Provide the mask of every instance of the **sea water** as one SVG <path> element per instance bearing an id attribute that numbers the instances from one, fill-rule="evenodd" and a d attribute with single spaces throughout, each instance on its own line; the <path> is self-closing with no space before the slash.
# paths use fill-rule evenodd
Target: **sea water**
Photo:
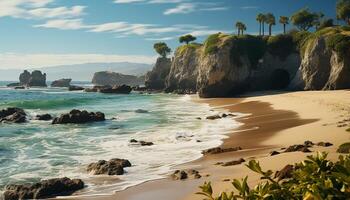
<path id="1" fill-rule="evenodd" d="M 22 90 L 16 90 L 5 87 L 6 82 L 0 82 L 0 109 L 11 107 L 22 107 L 28 115 L 29 121 L 23 124 L 0 124 L 0 189 L 7 184 L 31 183 L 45 179 L 61 177 L 78 178 L 83 179 L 87 186 L 80 194 L 89 195 L 108 194 L 147 181 L 164 177 L 172 171 L 177 165 L 191 161 L 201 157 L 201 151 L 210 148 L 220 145 L 227 132 L 240 125 L 231 118 L 225 118 L 218 120 L 206 120 L 205 116 L 218 114 L 218 111 L 214 111 L 206 104 L 192 102 L 190 96 L 167 94 L 145 94 L 133 93 L 129 95 L 120 95 L 93 93 L 86 93 L 81 91 L 71 92 L 61 88 L 34 88 Z M 82 109 L 93 112 L 99 111 L 105 113 L 107 121 L 78 125 L 53 125 L 48 121 L 35 121 L 35 115 L 48 113 L 55 116 L 68 112 L 73 109 Z M 125 169 L 126 173 L 121 176 L 94 176 L 87 173 L 86 168 L 89 163 L 114 158 L 128 159 L 133 166 Z M 136 146 L 129 143 L 129 139 L 134 139 L 153 142 L 154 146 Z M 145 112 L 137 112 L 140 108 Z M 203 120 L 197 120 L 199 116 Z"/>

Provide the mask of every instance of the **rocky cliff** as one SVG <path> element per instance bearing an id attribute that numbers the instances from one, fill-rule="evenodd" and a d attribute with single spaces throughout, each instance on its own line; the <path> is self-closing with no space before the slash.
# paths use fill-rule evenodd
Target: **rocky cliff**
<path id="1" fill-rule="evenodd" d="M 144 77 L 139 77 L 131 75 L 126 75 L 118 73 L 106 71 L 101 71 L 103 72 L 96 72 L 93 77 L 92 82 L 95 85 L 107 85 L 111 86 L 120 85 L 132 85 L 130 86 L 143 85 L 144 83 Z"/>
<path id="2" fill-rule="evenodd" d="M 26 70 L 24 70 L 24 72 L 20 74 L 19 78 L 20 82 L 20 85 L 31 87 L 46 87 L 46 76 L 45 72 L 44 74 L 40 71 L 36 70 L 31 73 Z"/>
<path id="3" fill-rule="evenodd" d="M 152 70 L 153 71 L 148 72 L 145 77 L 145 86 L 149 89 L 157 90 L 161 90 L 165 88 L 165 83 L 166 79 L 169 74 L 172 62 L 171 63 L 171 59 L 167 58 L 158 58 L 155 65 Z"/>
<path id="4" fill-rule="evenodd" d="M 60 80 L 56 80 L 51 83 L 51 87 L 70 87 L 70 82 L 71 84 L 72 79 L 58 79 Z"/>

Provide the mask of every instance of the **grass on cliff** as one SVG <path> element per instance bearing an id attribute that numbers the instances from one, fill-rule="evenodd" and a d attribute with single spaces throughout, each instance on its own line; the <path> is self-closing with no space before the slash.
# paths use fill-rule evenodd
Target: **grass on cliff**
<path id="1" fill-rule="evenodd" d="M 188 50 L 194 50 L 198 49 L 203 46 L 202 44 L 198 43 L 189 43 L 191 44 L 186 44 L 181 46 L 177 48 L 176 53 L 176 54 L 181 55 L 182 55 Z"/>
<path id="2" fill-rule="evenodd" d="M 221 33 L 216 33 L 218 34 L 214 34 L 210 35 L 204 43 L 204 51 L 205 55 L 212 54 L 216 53 L 221 46 L 224 45 L 226 40 L 231 38 L 233 36 Z"/>
<path id="3" fill-rule="evenodd" d="M 296 44 L 292 36 L 288 34 L 284 35 L 281 34 L 279 35 L 269 37 L 267 41 L 268 51 L 273 55 L 278 56 L 281 60 L 285 60 L 289 55 L 295 52 L 296 52 Z"/>
<path id="4" fill-rule="evenodd" d="M 266 171 L 263 170 L 257 161 L 251 160 L 246 166 L 251 170 L 257 173 L 261 176 L 261 182 L 254 187 L 251 188 L 248 183 L 248 176 L 240 180 L 234 179 L 232 182 L 232 190 L 223 192 L 219 196 L 215 196 L 210 182 L 201 186 L 201 192 L 197 193 L 209 200 L 236 200 L 240 199 L 247 200 L 279 200 L 284 199 L 297 200 L 302 199 L 306 200 L 337 199 L 350 199 L 350 156 L 339 156 L 339 160 L 337 162 L 333 162 L 327 159 L 327 153 L 318 153 L 314 156 L 308 156 L 306 160 L 300 163 L 287 166 L 277 174 L 279 178 L 274 177 L 274 173 L 270 170 Z"/>

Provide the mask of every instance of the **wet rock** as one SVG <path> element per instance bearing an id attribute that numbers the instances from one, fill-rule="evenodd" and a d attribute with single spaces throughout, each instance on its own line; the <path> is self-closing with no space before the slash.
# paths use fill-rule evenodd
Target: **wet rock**
<path id="1" fill-rule="evenodd" d="M 52 120 L 52 116 L 49 114 L 45 114 L 41 115 L 37 115 L 36 118 L 37 120 L 46 121 Z"/>
<path id="2" fill-rule="evenodd" d="M 132 90 L 133 89 L 129 86 L 125 85 L 121 85 L 121 86 L 108 87 L 102 88 L 98 91 L 102 93 L 113 94 L 130 94 L 130 93 Z"/>
<path id="3" fill-rule="evenodd" d="M 90 112 L 90 113 L 84 110 L 83 111 L 77 110 L 73 110 L 69 112 L 71 113 L 66 114 L 62 114 L 60 117 L 56 117 L 53 121 L 52 124 L 67 124 L 71 123 L 76 124 L 81 124 L 91 122 L 105 121 L 105 117 L 104 113 L 99 112 L 93 113 L 95 112 Z"/>
<path id="4" fill-rule="evenodd" d="M 131 139 L 129 142 L 133 144 L 136 144 L 142 146 L 151 146 L 155 144 L 153 142 L 139 141 L 135 139 Z"/>
<path id="5" fill-rule="evenodd" d="M 23 109 L 19 108 L 8 108 L 0 111 L 0 122 L 7 122 L 18 123 L 22 123 L 26 122 L 26 114 Z"/>
<path id="6" fill-rule="evenodd" d="M 13 83 L 7 84 L 7 87 L 17 87 L 21 86 L 21 84 L 17 82 L 18 83 Z"/>
<path id="7" fill-rule="evenodd" d="M 275 177 L 276 178 L 279 180 L 284 180 L 282 179 L 290 178 L 292 177 L 292 173 L 294 170 L 294 169 L 293 165 L 289 165 L 285 166 L 282 170 L 276 172 Z"/>
<path id="8" fill-rule="evenodd" d="M 137 109 L 136 111 L 135 109 L 135 113 L 149 113 L 149 111 L 141 109 Z"/>
<path id="9" fill-rule="evenodd" d="M 311 141 L 306 141 L 305 140 L 304 145 L 308 147 L 311 147 L 315 144 Z"/>
<path id="10" fill-rule="evenodd" d="M 219 115 L 212 115 L 214 116 L 209 116 L 205 118 L 209 120 L 215 120 L 223 118 Z"/>
<path id="11" fill-rule="evenodd" d="M 283 152 L 298 152 L 296 151 L 305 152 L 303 153 L 311 152 L 308 148 L 307 146 L 303 145 L 293 145 L 289 147 Z"/>
<path id="12" fill-rule="evenodd" d="M 128 142 L 133 143 L 138 143 L 138 141 L 134 139 L 132 139 Z"/>
<path id="13" fill-rule="evenodd" d="M 38 183 L 33 184 L 19 185 L 9 185 L 5 186 L 4 199 L 5 200 L 30 199 L 39 199 L 52 198 L 56 196 L 62 196 L 69 195 L 76 191 L 84 188 L 84 182 L 79 179 L 71 179 L 64 177 L 66 178 L 59 178 L 44 180 Z"/>
<path id="14" fill-rule="evenodd" d="M 202 120 L 202 118 L 200 117 L 195 118 L 198 120 Z"/>
<path id="15" fill-rule="evenodd" d="M 232 161 L 226 162 L 220 165 L 226 167 L 227 166 L 231 166 L 238 165 L 246 161 L 242 158 L 241 159 Z"/>
<path id="16" fill-rule="evenodd" d="M 68 90 L 71 91 L 81 91 L 85 89 L 85 88 L 78 86 L 76 86 L 72 85 L 68 87 Z"/>
<path id="17" fill-rule="evenodd" d="M 124 173 L 124 168 L 127 167 L 131 167 L 131 163 L 128 160 L 124 159 L 112 159 L 108 161 L 103 160 L 97 161 L 99 162 L 89 164 L 87 168 L 87 171 L 95 175 L 103 175 L 101 174 L 110 175 L 123 175 Z"/>
<path id="18" fill-rule="evenodd" d="M 191 170 L 176 170 L 171 176 L 172 179 L 175 180 L 184 180 L 190 178 L 194 179 L 198 179 L 202 177 L 197 170 L 189 169 Z"/>
<path id="19" fill-rule="evenodd" d="M 18 90 L 21 89 L 19 90 L 24 89 L 26 88 L 23 86 L 18 86 L 14 87 L 14 89 Z"/>
<path id="20" fill-rule="evenodd" d="M 206 155 L 209 154 L 217 154 L 229 152 L 238 151 L 243 149 L 240 147 L 227 148 L 215 147 L 217 148 L 213 148 L 206 150 L 202 151 L 202 154 Z"/>
<path id="21" fill-rule="evenodd" d="M 326 147 L 333 146 L 333 144 L 328 142 L 320 142 L 316 144 L 318 145 L 316 146 Z"/>
<path id="22" fill-rule="evenodd" d="M 270 154 L 270 156 L 272 156 L 280 154 L 280 152 L 276 151 L 272 151 Z"/>
<path id="23" fill-rule="evenodd" d="M 51 87 L 70 87 L 70 82 L 71 84 L 72 79 L 58 79 L 60 80 L 56 80 L 51 83 Z"/>

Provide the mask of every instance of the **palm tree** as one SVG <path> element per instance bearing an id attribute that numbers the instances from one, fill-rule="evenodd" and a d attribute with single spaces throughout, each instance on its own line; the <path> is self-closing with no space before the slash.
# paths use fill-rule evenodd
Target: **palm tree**
<path id="1" fill-rule="evenodd" d="M 241 31 L 242 35 L 244 35 L 244 31 L 248 30 L 247 29 L 246 25 L 243 23 L 242 22 Z"/>
<path id="2" fill-rule="evenodd" d="M 256 19 L 259 23 L 259 36 L 263 35 L 262 34 L 262 25 L 264 21 L 264 15 L 261 13 L 257 15 Z"/>
<path id="3" fill-rule="evenodd" d="M 237 28 L 238 32 L 238 37 L 240 35 L 242 28 L 244 24 L 241 22 L 237 22 L 235 26 Z"/>
<path id="4" fill-rule="evenodd" d="M 267 20 L 267 19 L 266 15 L 262 15 L 261 18 L 262 16 L 262 34 L 264 37 L 265 33 L 265 23 Z"/>
<path id="5" fill-rule="evenodd" d="M 284 33 L 285 35 L 286 33 L 286 25 L 289 24 L 289 17 L 285 16 L 280 16 L 279 23 L 283 25 Z"/>
<path id="6" fill-rule="evenodd" d="M 268 13 L 267 15 L 266 13 L 266 22 L 269 26 L 269 36 L 273 35 L 272 34 L 272 26 L 275 25 L 276 25 L 276 21 L 275 17 L 272 13 Z"/>

